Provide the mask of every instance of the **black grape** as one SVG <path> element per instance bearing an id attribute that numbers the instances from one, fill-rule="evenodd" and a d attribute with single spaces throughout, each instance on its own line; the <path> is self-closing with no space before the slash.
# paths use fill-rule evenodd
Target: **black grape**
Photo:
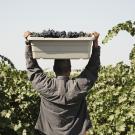
<path id="1" fill-rule="evenodd" d="M 66 36 L 66 31 L 62 31 L 61 33 L 60 31 L 60 36 L 61 38 L 65 38 Z"/>
<path id="2" fill-rule="evenodd" d="M 89 37 L 90 35 L 82 31 L 78 32 L 74 32 L 70 31 L 69 32 L 63 31 L 56 31 L 52 29 L 48 29 L 50 30 L 44 30 L 40 33 L 32 32 L 31 37 L 37 37 L 52 38 L 72 38 L 85 37 Z"/>

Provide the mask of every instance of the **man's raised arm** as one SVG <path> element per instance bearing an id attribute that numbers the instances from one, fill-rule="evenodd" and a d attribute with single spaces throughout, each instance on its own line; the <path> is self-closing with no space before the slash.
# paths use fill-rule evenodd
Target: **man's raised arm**
<path id="1" fill-rule="evenodd" d="M 91 57 L 88 62 L 88 63 L 85 68 L 81 73 L 79 76 L 79 78 L 86 78 L 88 80 L 88 84 L 90 88 L 91 88 L 96 80 L 97 80 L 99 68 L 100 68 L 100 46 L 98 46 L 98 41 L 99 33 L 95 32 L 93 33 L 91 33 L 95 36 L 95 40 L 93 42 L 93 48 Z"/>
<path id="2" fill-rule="evenodd" d="M 31 45 L 29 41 L 27 39 L 28 36 L 32 34 L 28 31 L 24 33 L 24 38 L 26 38 L 26 42 L 25 40 L 26 45 L 25 54 L 26 62 L 26 66 L 29 80 L 32 82 L 32 86 L 42 95 L 46 96 L 47 98 L 51 96 L 51 92 L 49 91 L 49 87 L 53 87 L 52 84 L 53 86 L 52 80 L 49 78 L 47 76 L 43 71 L 38 64 L 36 59 L 33 59 L 32 54 L 32 50 Z"/>

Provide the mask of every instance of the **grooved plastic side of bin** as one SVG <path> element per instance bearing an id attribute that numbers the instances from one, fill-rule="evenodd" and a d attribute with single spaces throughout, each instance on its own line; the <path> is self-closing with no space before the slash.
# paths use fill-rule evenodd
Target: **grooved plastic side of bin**
<path id="1" fill-rule="evenodd" d="M 66 58 L 75 59 L 81 59 L 79 58 L 85 59 L 90 58 L 92 50 L 92 42 L 93 38 L 89 37 L 81 38 L 52 38 L 34 37 L 29 37 L 28 40 L 30 40 L 32 44 L 32 48 L 33 58 L 39 59 L 37 58 L 54 59 L 68 59 Z"/>

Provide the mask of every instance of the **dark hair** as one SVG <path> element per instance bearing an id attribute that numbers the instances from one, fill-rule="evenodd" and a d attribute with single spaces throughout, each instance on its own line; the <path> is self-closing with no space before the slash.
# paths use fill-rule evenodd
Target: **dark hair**
<path id="1" fill-rule="evenodd" d="M 71 64 L 70 59 L 55 59 L 53 69 L 56 74 L 61 74 L 71 71 Z"/>

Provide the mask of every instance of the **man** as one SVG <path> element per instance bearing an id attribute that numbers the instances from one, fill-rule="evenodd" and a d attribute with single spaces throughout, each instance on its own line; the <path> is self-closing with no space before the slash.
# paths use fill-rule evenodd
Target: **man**
<path id="1" fill-rule="evenodd" d="M 96 32 L 92 33 L 95 37 L 95 39 L 93 42 L 93 48 L 91 58 L 90 58 L 88 63 L 84 70 L 82 71 L 78 77 L 71 79 L 69 79 L 70 74 L 71 70 L 71 64 L 69 59 L 65 60 L 55 60 L 53 69 L 56 75 L 57 76 L 53 78 L 49 78 L 43 71 L 39 66 L 36 60 L 32 58 L 32 53 L 30 43 L 26 41 L 26 50 L 25 55 L 26 59 L 26 63 L 28 74 L 29 79 L 32 83 L 33 87 L 40 93 L 41 100 L 40 107 L 40 111 L 37 122 L 35 128 L 36 129 L 41 133 L 45 135 L 85 135 L 87 130 L 92 127 L 88 114 L 85 98 L 87 94 L 89 89 L 92 88 L 92 87 L 98 76 L 98 73 L 100 65 L 100 48 L 98 45 L 98 41 L 99 33 Z M 24 36 L 27 40 L 27 37 L 31 34 L 30 32 L 26 32 L 25 31 Z"/>

